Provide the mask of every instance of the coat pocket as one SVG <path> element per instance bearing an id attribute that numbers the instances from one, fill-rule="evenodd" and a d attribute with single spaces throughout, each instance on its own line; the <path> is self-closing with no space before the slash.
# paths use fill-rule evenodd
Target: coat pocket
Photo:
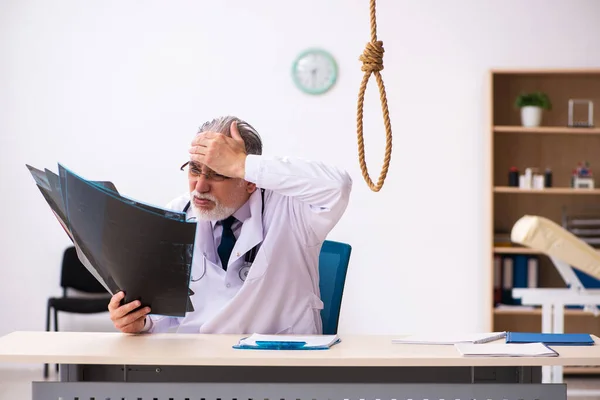
<path id="1" fill-rule="evenodd" d="M 251 282 L 256 280 L 262 278 L 267 270 L 268 266 L 269 266 L 267 257 L 266 257 L 265 253 L 261 248 L 257 253 L 255 258 L 251 266 L 246 279 L 247 282 Z"/>

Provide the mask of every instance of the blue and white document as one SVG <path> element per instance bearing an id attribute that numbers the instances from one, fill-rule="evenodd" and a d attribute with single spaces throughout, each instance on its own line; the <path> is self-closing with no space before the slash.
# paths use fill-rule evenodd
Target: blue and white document
<path id="1" fill-rule="evenodd" d="M 328 349 L 340 341 L 340 338 L 336 335 L 310 335 L 306 336 L 300 335 L 272 335 L 255 334 L 242 339 L 233 347 L 237 349 L 280 350 L 324 350 Z"/>

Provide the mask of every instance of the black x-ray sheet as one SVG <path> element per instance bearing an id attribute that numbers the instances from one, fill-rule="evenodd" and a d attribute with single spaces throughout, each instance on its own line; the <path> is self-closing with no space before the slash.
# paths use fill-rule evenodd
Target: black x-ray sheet
<path id="1" fill-rule="evenodd" d="M 87 250 L 80 248 L 77 233 L 72 231 L 68 224 L 58 176 L 49 170 L 41 171 L 31 166 L 27 165 L 38 186 L 39 189 L 63 228 L 75 246 L 78 257 L 91 274 L 106 288 L 108 292 L 114 294 L 120 289 L 108 274 L 107 276 L 103 269 L 99 269 L 96 262 L 90 261 L 91 256 Z"/>
<path id="2" fill-rule="evenodd" d="M 143 306 L 150 306 L 152 315 L 183 316 L 193 308 L 189 297 L 192 293 L 189 286 L 196 226 L 195 222 L 187 222 L 184 213 L 167 210 L 124 197 L 110 181 L 88 181 L 59 164 L 58 175 L 46 169 L 42 171 L 28 165 L 27 166 L 44 198 L 73 242 L 80 260 L 110 294 L 123 290 L 126 294 L 125 303 L 139 298 Z"/>

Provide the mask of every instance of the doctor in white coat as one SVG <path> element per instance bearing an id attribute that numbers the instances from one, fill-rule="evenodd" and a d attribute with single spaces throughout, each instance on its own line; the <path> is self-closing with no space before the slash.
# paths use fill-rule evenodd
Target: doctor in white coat
<path id="1" fill-rule="evenodd" d="M 194 293 L 191 297 L 194 309 L 183 317 L 154 316 L 148 307 L 139 309 L 139 300 L 119 306 L 124 293 L 115 294 L 109 306 L 111 318 L 116 328 L 126 333 L 175 331 L 185 333 L 211 333 L 322 334 L 320 311 L 324 306 L 320 298 L 318 261 L 322 243 L 343 214 L 348 204 L 352 181 L 346 172 L 323 163 L 290 157 L 263 156 L 261 138 L 251 125 L 235 117 L 223 117 L 205 123 L 192 142 L 188 166 L 189 192 L 169 202 L 169 208 L 186 212 L 189 219 L 195 219 L 197 223 L 190 288 Z"/>

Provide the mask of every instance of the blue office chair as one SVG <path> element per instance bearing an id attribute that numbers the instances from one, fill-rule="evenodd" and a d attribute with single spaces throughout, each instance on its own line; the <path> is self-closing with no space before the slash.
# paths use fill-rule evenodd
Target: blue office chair
<path id="1" fill-rule="evenodd" d="M 328 240 L 323 243 L 319 258 L 320 289 L 321 299 L 324 304 L 321 314 L 323 329 L 323 334 L 336 334 L 338 326 L 341 305 L 347 270 L 351 253 L 351 246 L 347 244 Z"/>

